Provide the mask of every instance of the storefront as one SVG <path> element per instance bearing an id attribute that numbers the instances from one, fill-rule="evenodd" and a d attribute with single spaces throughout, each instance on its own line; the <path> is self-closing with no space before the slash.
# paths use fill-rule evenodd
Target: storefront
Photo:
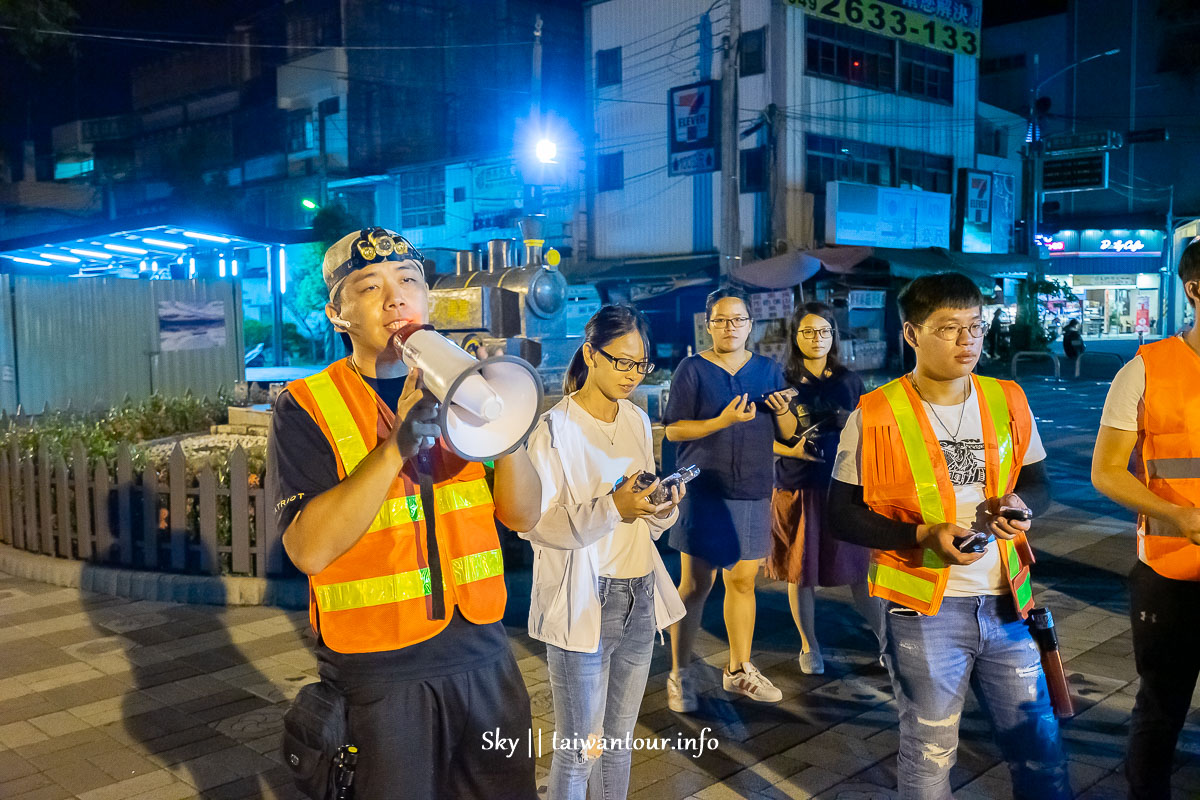
<path id="1" fill-rule="evenodd" d="M 1039 243 L 1049 256 L 1043 267 L 1047 279 L 1058 283 L 1070 290 L 1074 297 L 1043 297 L 1044 307 L 1063 324 L 1072 319 L 1081 319 L 1084 336 L 1134 337 L 1140 334 L 1159 335 L 1163 334 L 1162 311 L 1165 300 L 1162 274 L 1164 233 L 1156 230 L 1063 230 L 1051 236 L 1038 236 Z"/>

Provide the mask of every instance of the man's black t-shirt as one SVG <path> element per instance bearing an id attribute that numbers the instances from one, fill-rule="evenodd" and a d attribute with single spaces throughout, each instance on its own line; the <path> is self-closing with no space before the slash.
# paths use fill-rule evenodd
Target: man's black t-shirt
<path id="1" fill-rule="evenodd" d="M 434 677 L 468 670 L 496 660 L 508 647 L 506 633 L 501 622 L 484 625 L 472 624 L 455 611 L 451 622 L 440 634 L 429 640 L 396 650 L 374 653 L 346 654 L 335 652 L 319 641 L 317 651 L 322 676 L 334 681 L 357 682 L 399 681 Z M 339 479 L 335 455 L 316 421 L 286 391 L 277 398 L 272 417 L 266 485 L 280 531 L 285 530 L 309 500 L 336 485 Z M 395 408 L 405 378 L 386 379 L 364 378 L 390 408 Z"/>

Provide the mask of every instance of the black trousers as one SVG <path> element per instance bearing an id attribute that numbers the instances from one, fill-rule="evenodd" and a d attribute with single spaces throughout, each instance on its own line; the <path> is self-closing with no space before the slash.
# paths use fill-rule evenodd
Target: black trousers
<path id="1" fill-rule="evenodd" d="M 1131 621 L 1135 657 L 1140 683 L 1132 718 L 1126 770 L 1132 800 L 1167 800 L 1171 797 L 1170 780 L 1178 737 L 1184 724 L 1200 669 L 1200 637 L 1196 636 L 1196 611 L 1200 606 L 1200 581 L 1183 581 L 1163 577 L 1139 560 L 1129 575 Z"/>
<path id="2" fill-rule="evenodd" d="M 354 784 L 355 800 L 536 800 L 535 762 L 527 750 L 531 720 L 529 697 L 515 660 L 508 650 L 493 663 L 446 676 L 419 680 L 358 685 L 338 683 L 348 698 L 350 740 L 360 749 Z M 515 749 L 497 745 L 497 736 L 519 742 Z"/>

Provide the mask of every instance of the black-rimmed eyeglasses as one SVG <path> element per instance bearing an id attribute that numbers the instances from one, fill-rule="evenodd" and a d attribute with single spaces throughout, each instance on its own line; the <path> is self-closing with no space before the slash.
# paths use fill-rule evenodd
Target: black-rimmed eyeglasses
<path id="1" fill-rule="evenodd" d="M 643 375 L 647 375 L 653 372 L 657 365 L 650 361 L 637 361 L 632 359 L 615 357 L 605 351 L 600 347 L 595 350 L 611 362 L 616 370 L 620 372 L 628 372 L 636 368 L 639 373 Z"/>

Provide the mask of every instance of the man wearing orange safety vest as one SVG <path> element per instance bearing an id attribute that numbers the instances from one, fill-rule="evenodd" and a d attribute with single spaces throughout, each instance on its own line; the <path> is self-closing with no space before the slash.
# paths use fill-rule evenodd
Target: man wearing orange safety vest
<path id="1" fill-rule="evenodd" d="M 494 516 L 516 530 L 529 530 L 538 520 L 539 479 L 522 448 L 496 462 L 494 496 L 481 465 L 458 458 L 438 440 L 435 398 L 422 389 L 421 376 L 403 365 L 393 337 L 403 325 L 428 319 L 428 297 L 422 257 L 409 242 L 389 230 L 373 228 L 347 235 L 327 251 L 322 268 L 330 299 L 325 311 L 353 352 L 317 374 L 291 383 L 274 406 L 267 483 L 289 557 L 310 580 L 310 615 L 322 678 L 346 698 L 350 742 L 359 748 L 354 783 L 356 799 L 536 798 L 533 761 L 499 743 L 529 737 L 530 702 L 501 622 L 507 593 Z"/>
<path id="2" fill-rule="evenodd" d="M 1002 517 L 1000 511 L 1023 508 L 1039 514 L 1049 504 L 1043 446 L 1023 391 L 1014 383 L 973 375 L 986 332 L 980 291 L 970 279 L 956 272 L 916 278 L 899 294 L 899 307 L 905 339 L 916 354 L 915 370 L 864 396 L 842 432 L 830 495 L 831 527 L 838 538 L 872 548 L 869 589 L 885 605 L 883 655 L 899 705 L 898 797 L 927 800 L 951 798 L 949 774 L 956 759 L 959 723 L 969 685 L 991 717 L 998 744 L 1009 765 L 1015 798 L 1071 798 L 1065 755 L 1036 645 L 1023 620 L 1033 605 L 1029 571 L 1033 558 L 1026 536 L 1030 522 Z M 974 530 L 979 553 L 959 549 Z"/>
<path id="3" fill-rule="evenodd" d="M 1135 357 L 1118 372 L 1107 395 L 1092 463 L 1092 481 L 1097 490 L 1137 513 L 1137 561 L 1129 576 L 1132 637 L 1140 684 L 1132 717 L 1126 771 L 1131 799 L 1170 798 L 1172 765 L 1178 737 L 1188 712 L 1200 667 L 1200 639 L 1195 635 L 1197 612 L 1200 607 L 1200 326 L 1193 325 L 1186 333 L 1142 346 Z M 1200 241 L 1193 241 L 1184 251 L 1177 269 L 1193 318 L 1200 303 Z M 1133 454 L 1134 473 L 1128 469 Z"/>

